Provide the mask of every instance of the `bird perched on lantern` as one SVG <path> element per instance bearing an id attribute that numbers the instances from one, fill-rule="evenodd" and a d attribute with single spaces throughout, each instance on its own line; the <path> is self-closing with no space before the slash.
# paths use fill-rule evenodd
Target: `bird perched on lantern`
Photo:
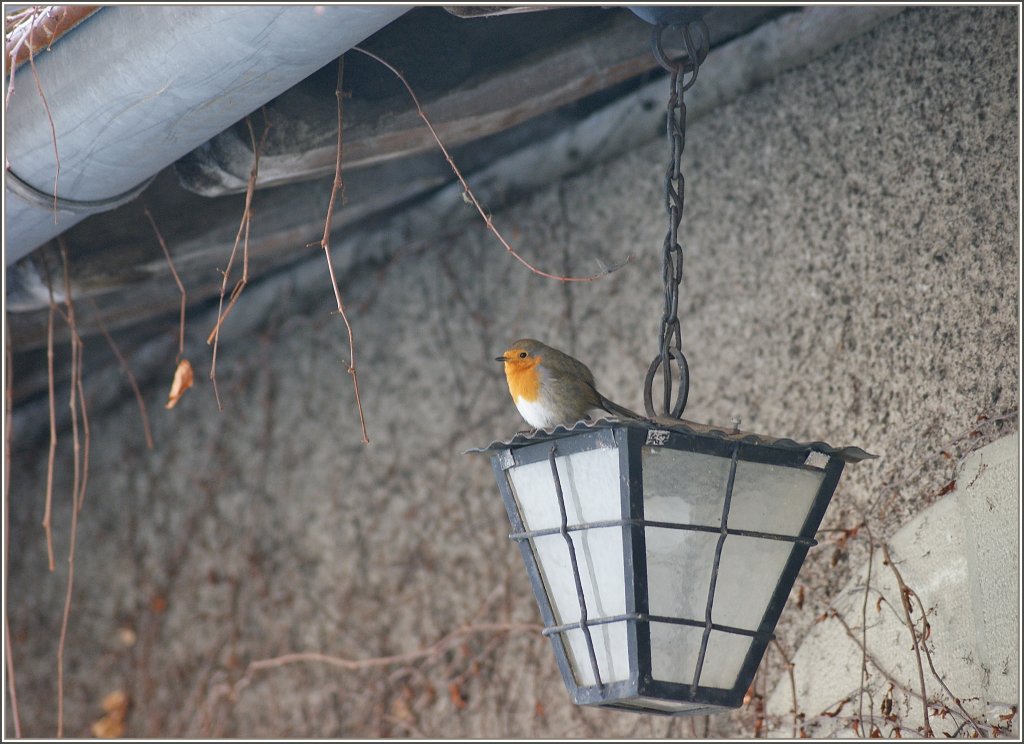
<path id="1" fill-rule="evenodd" d="M 548 429 L 558 425 L 571 426 L 581 420 L 589 420 L 592 411 L 601 411 L 632 419 L 641 419 L 638 414 L 610 400 L 597 390 L 593 374 L 586 365 L 569 355 L 534 339 L 525 338 L 514 341 L 496 360 L 504 363 L 504 369 L 510 393 L 519 412 L 529 425 L 537 429 Z"/>

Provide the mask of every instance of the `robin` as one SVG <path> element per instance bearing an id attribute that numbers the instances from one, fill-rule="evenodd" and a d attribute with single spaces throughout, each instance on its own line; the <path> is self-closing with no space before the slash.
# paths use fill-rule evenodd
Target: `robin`
<path id="1" fill-rule="evenodd" d="M 520 414 L 534 429 L 549 429 L 558 425 L 571 426 L 581 420 L 590 420 L 589 411 L 596 410 L 636 419 L 642 418 L 635 413 L 609 400 L 596 389 L 593 375 L 589 368 L 575 358 L 533 339 L 521 339 L 514 342 L 496 361 L 503 362 L 509 390 Z"/>

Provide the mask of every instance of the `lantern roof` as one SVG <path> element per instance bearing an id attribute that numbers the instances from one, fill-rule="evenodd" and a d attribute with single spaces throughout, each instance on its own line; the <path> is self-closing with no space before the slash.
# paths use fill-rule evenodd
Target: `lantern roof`
<path id="1" fill-rule="evenodd" d="M 835 447 L 822 441 L 800 442 L 787 438 L 779 438 L 683 420 L 665 417 L 656 417 L 651 419 L 633 420 L 600 418 L 592 422 L 580 421 L 570 427 L 560 425 L 547 429 L 541 429 L 526 433 L 522 432 L 505 441 L 497 440 L 484 447 L 466 450 L 466 454 L 491 454 L 501 450 L 560 439 L 593 429 L 605 429 L 617 426 L 678 432 L 693 436 L 709 436 L 728 441 L 735 441 L 796 451 L 817 452 L 836 457 L 847 463 L 854 463 L 879 457 L 855 446 Z"/>

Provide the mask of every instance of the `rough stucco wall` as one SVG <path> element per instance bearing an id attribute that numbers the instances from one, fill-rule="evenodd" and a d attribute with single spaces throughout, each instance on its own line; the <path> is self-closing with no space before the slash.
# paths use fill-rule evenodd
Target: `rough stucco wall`
<path id="1" fill-rule="evenodd" d="M 662 307 L 659 256 L 665 225 L 659 192 L 667 152 L 659 140 L 496 215 L 521 251 L 546 269 L 584 273 L 633 255 L 630 265 L 594 284 L 559 285 L 526 273 L 479 226 L 449 240 L 402 249 L 387 267 L 346 276 L 371 446 L 360 446 L 341 322 L 332 316 L 329 283 L 311 297 L 283 291 L 276 312 L 248 345 L 221 349 L 218 366 L 226 412 L 219 414 L 201 365 L 198 385 L 172 413 L 161 409 L 165 389 L 147 391 L 158 447 L 145 451 L 130 395 L 118 409 L 93 416 L 89 489 L 79 525 L 74 604 L 67 638 L 65 733 L 86 736 L 105 693 L 123 687 L 132 697 L 128 736 L 688 736 L 691 722 L 575 708 L 569 703 L 546 640 L 533 631 L 474 634 L 429 659 L 353 671 L 310 662 L 257 672 L 232 690 L 251 660 L 307 649 L 355 659 L 415 651 L 465 624 L 539 621 L 487 462 L 460 453 L 521 428 L 494 357 L 509 340 L 525 335 L 543 338 L 588 362 L 606 395 L 637 409 Z M 866 512 L 881 535 L 890 533 L 942 489 L 959 456 L 1015 424 L 1015 418 L 966 438 L 979 419 L 1016 409 L 1018 398 L 1017 14 L 1011 8 L 911 9 L 819 60 L 782 76 L 689 126 L 686 156 L 685 281 L 680 308 L 693 384 L 687 418 L 723 424 L 738 416 L 747 431 L 863 446 L 883 459 L 849 467 L 826 518 L 826 526 L 852 526 Z M 58 448 L 55 574 L 47 574 L 41 528 L 46 451 L 14 448 L 8 600 L 23 728 L 28 736 L 55 732 L 55 657 L 66 578 L 70 436 Z M 800 578 L 807 600 L 783 614 L 779 635 L 790 647 L 846 581 L 857 557 L 827 547 L 813 551 Z M 714 718 L 711 734 L 749 735 L 749 712 Z M 189 354 L 197 364 L 206 352 L 195 328 Z M 123 643 L 120 627 L 134 631 L 134 645 Z"/>

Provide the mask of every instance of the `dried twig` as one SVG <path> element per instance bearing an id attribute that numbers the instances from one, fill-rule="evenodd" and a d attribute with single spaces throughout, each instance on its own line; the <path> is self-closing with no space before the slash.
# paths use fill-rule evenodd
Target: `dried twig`
<path id="1" fill-rule="evenodd" d="M 12 651 L 10 624 L 5 611 L 5 654 L 6 658 L 8 690 L 9 691 L 14 729 L 15 738 L 21 738 L 21 731 L 20 718 L 15 679 L 15 672 Z"/>
<path id="2" fill-rule="evenodd" d="M 82 371 L 81 357 L 83 345 L 78 335 L 71 291 L 68 252 L 67 247 L 62 238 L 58 238 L 64 265 L 65 302 L 68 322 L 71 331 L 72 375 L 69 405 L 71 410 L 74 462 L 71 521 L 68 555 L 68 579 L 57 654 L 57 737 L 63 736 L 64 679 L 64 655 L 73 591 L 78 513 L 84 498 L 84 490 L 87 479 L 87 465 L 81 462 L 79 448 L 78 411 L 80 406 L 83 414 L 83 423 L 87 424 L 87 417 L 81 381 Z"/>
<path id="3" fill-rule="evenodd" d="M 923 650 L 931 672 L 945 692 L 954 702 L 965 718 L 973 727 L 980 738 L 986 737 L 980 726 L 964 707 L 960 698 L 954 695 L 936 669 L 927 642 L 929 627 L 923 602 L 917 593 L 908 589 L 917 602 L 924 625 L 921 644 Z"/>
<path id="4" fill-rule="evenodd" d="M 435 142 L 442 152 L 462 187 L 464 195 L 474 206 L 484 221 L 486 226 L 496 237 L 509 254 L 533 273 L 546 278 L 564 282 L 590 282 L 614 272 L 625 263 L 615 266 L 593 275 L 582 277 L 563 276 L 546 272 L 536 267 L 515 251 L 494 225 L 492 217 L 486 212 L 477 199 L 426 115 L 415 93 L 402 73 L 389 63 L 377 55 L 358 46 L 354 46 L 351 50 L 359 52 L 375 60 L 390 70 L 399 80 L 412 98 L 418 114 L 425 124 Z"/>
<path id="5" fill-rule="evenodd" d="M 48 396 L 50 435 L 44 515 L 42 523 L 45 532 L 48 560 L 48 567 L 51 572 L 55 570 L 55 563 L 52 536 L 52 498 L 57 437 L 55 405 L 54 352 L 54 317 L 56 310 L 56 304 L 54 300 L 51 275 L 49 265 L 43 252 L 43 264 L 47 279 L 47 286 L 49 294 L 49 304 L 47 334 Z"/>
<path id="6" fill-rule="evenodd" d="M 143 205 L 145 215 L 148 219 L 153 229 L 168 263 L 171 272 L 181 294 L 180 313 L 179 344 L 179 349 L 176 361 L 180 361 L 183 354 L 184 347 L 185 321 L 187 298 L 186 291 L 175 268 L 167 246 L 165 240 L 160 232 L 154 219 L 147 206 Z"/>
<path id="7" fill-rule="evenodd" d="M 90 302 L 92 306 L 94 318 L 112 350 L 129 382 L 137 401 L 148 449 L 152 450 L 154 446 L 146 406 L 135 377 L 118 347 L 111 336 L 94 301 L 90 297 Z"/>
<path id="8" fill-rule="evenodd" d="M 798 729 L 799 717 L 794 668 L 794 664 L 791 660 L 779 641 L 777 639 L 773 639 L 772 643 L 781 656 L 788 674 L 793 704 L 792 712 L 793 718 L 792 739 L 798 738 Z"/>
<path id="9" fill-rule="evenodd" d="M 12 19 L 16 25 L 21 23 L 23 31 L 19 38 L 15 39 L 12 44 L 5 44 L 5 56 L 6 72 L 9 80 L 5 97 L 5 113 L 14 92 L 15 72 L 16 65 L 14 61 L 20 57 L 24 49 L 30 46 L 29 38 L 35 30 L 41 16 L 40 9 L 34 6 L 19 11 L 17 19 Z M 13 33 L 4 33 L 7 38 L 13 37 Z"/>
<path id="10" fill-rule="evenodd" d="M 50 128 L 56 166 L 53 191 L 53 215 L 55 225 L 58 221 L 58 213 L 57 209 L 58 201 L 58 187 L 60 168 L 60 163 L 55 126 L 49 105 L 41 85 L 34 61 L 34 56 L 30 45 L 29 50 L 29 61 L 37 91 L 40 97 L 45 110 Z"/>
<path id="11" fill-rule="evenodd" d="M 864 652 L 868 661 L 879 670 L 888 682 L 905 694 L 916 699 L 920 700 L 926 704 L 927 700 L 921 696 L 918 692 L 905 686 L 876 658 L 869 652 L 865 650 L 861 643 L 861 639 L 855 634 L 850 626 L 838 611 L 831 607 L 829 617 L 838 621 L 842 626 L 847 635 L 854 644 Z"/>
<path id="12" fill-rule="evenodd" d="M 347 370 L 353 380 L 355 399 L 360 422 L 362 443 L 369 444 L 359 390 L 355 356 L 354 337 L 352 327 L 347 316 L 334 271 L 330 253 L 329 239 L 337 195 L 344 187 L 342 176 L 343 146 L 343 95 L 342 86 L 344 67 L 344 55 L 338 59 L 338 74 L 336 88 L 338 127 L 335 174 L 328 206 L 324 230 L 320 243 L 324 251 L 337 304 L 338 311 L 347 329 L 350 354 Z"/>
<path id="13" fill-rule="evenodd" d="M 482 623 L 457 628 L 435 642 L 418 650 L 394 655 L 356 659 L 352 659 L 315 652 L 297 652 L 251 662 L 242 678 L 235 686 L 235 693 L 250 682 L 255 672 L 281 667 L 297 663 L 315 662 L 350 671 L 404 664 L 439 655 L 467 636 L 492 633 L 526 632 L 535 633 L 542 629 L 537 624 L 527 623 Z"/>
<path id="14" fill-rule="evenodd" d="M 6 410 L 5 415 L 5 437 L 4 444 L 5 460 L 3 493 L 4 503 L 4 551 L 9 551 L 10 541 L 9 537 L 10 519 L 9 507 L 10 501 L 10 474 L 12 427 L 13 389 L 12 378 L 13 372 L 12 363 L 13 359 L 9 329 L 7 327 L 7 313 L 4 317 L 4 328 L 6 366 L 5 393 Z M 20 714 L 18 706 L 11 638 L 10 624 L 6 608 L 4 609 L 5 655 L 7 674 L 7 685 L 10 698 L 15 738 L 21 738 Z M 7 586 L 7 572 L 9 564 L 9 556 L 5 556 L 4 567 L 4 586 Z"/>
<path id="15" fill-rule="evenodd" d="M 250 117 L 245 117 L 253 148 L 254 157 L 248 180 L 243 213 L 233 246 L 223 276 L 219 300 L 217 320 L 207 339 L 207 345 L 213 344 L 210 378 L 213 384 L 219 410 L 223 410 L 221 405 L 216 377 L 216 365 L 220 329 L 248 282 L 249 253 L 248 253 L 250 230 L 253 215 L 252 202 L 258 175 L 259 163 L 271 125 L 265 106 L 262 110 L 263 116 L 263 129 L 259 143 L 257 143 Z M 231 292 L 228 306 L 224 310 L 224 298 L 229 277 L 240 241 L 243 248 L 243 274 Z"/>
<path id="16" fill-rule="evenodd" d="M 911 608 L 909 600 L 909 589 L 904 582 L 898 569 L 893 562 L 886 542 L 881 542 L 880 547 L 883 553 L 884 561 L 892 570 L 899 586 L 900 596 L 906 624 L 911 633 L 918 671 L 919 682 L 921 693 L 925 736 L 934 736 L 930 723 L 927 704 L 927 693 L 924 678 L 924 674 L 919 643 L 911 615 Z"/>
<path id="17" fill-rule="evenodd" d="M 36 52 L 50 48 L 52 43 L 77 25 L 83 20 L 99 10 L 101 6 L 86 6 L 31 6 L 5 15 L 5 40 L 6 74 L 11 75 L 27 58 L 30 50 Z"/>
<path id="18" fill-rule="evenodd" d="M 1000 424 L 1004 421 L 1018 419 L 1020 410 L 1014 408 L 993 416 L 982 415 L 969 427 L 954 437 L 927 457 L 922 459 L 911 471 L 879 492 L 867 509 L 867 513 L 888 513 L 899 495 L 899 490 L 922 472 L 926 466 L 936 461 L 951 459 L 950 451 L 962 442 L 971 440 L 978 435 L 982 429 Z M 879 505 L 882 498 L 889 495 L 884 504 Z"/>
<path id="19" fill-rule="evenodd" d="M 867 609 L 872 577 L 874 546 L 874 539 L 866 520 L 862 520 L 861 526 L 865 529 L 869 538 L 868 560 L 867 573 L 865 581 L 865 588 L 861 610 L 862 620 L 862 636 L 861 683 L 858 705 L 859 718 L 864 719 L 864 694 L 866 690 L 867 682 Z"/>

